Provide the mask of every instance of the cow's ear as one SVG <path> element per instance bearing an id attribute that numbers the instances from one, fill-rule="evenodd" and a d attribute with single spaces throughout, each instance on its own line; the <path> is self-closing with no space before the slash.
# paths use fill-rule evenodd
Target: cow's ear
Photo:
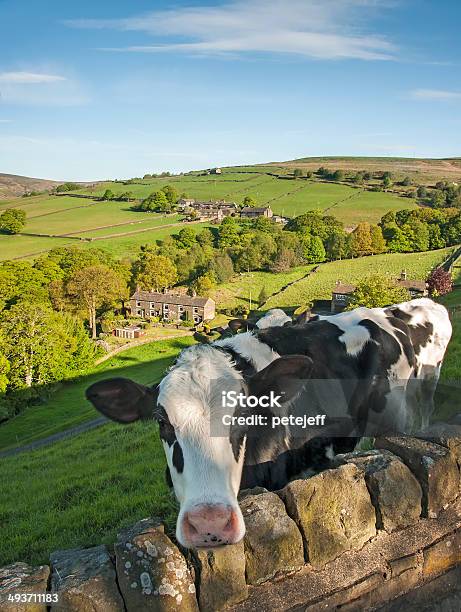
<path id="1" fill-rule="evenodd" d="M 310 357 L 302 355 L 290 355 L 283 356 L 275 360 L 264 369 L 252 376 L 247 378 L 248 394 L 258 397 L 266 395 L 272 391 L 277 395 L 281 395 L 281 402 L 287 402 L 300 393 L 306 381 L 311 375 L 313 366 L 313 362 Z"/>
<path id="2" fill-rule="evenodd" d="M 157 402 L 158 388 L 153 389 L 124 378 L 113 378 L 98 382 L 90 386 L 86 391 L 86 397 L 95 407 L 102 414 L 115 421 L 122 423 L 130 423 L 142 419 L 148 419 L 153 417 L 153 413 Z"/>
<path id="3" fill-rule="evenodd" d="M 252 330 L 256 328 L 255 324 L 251 323 L 245 319 L 235 319 L 230 321 L 229 320 L 228 326 L 230 330 L 234 333 L 236 333 L 241 330 L 247 331 Z"/>

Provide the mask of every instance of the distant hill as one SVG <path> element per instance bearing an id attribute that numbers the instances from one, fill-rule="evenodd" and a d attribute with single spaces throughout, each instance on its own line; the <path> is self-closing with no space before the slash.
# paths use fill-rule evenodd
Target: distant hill
<path id="1" fill-rule="evenodd" d="M 398 176 L 410 175 L 416 182 L 427 183 L 439 180 L 450 180 L 461 184 L 461 157 L 455 158 L 432 159 L 424 158 L 378 157 L 349 157 L 345 156 L 331 157 L 310 157 L 280 162 L 273 162 L 263 165 L 290 168 L 298 167 L 307 170 L 315 170 L 322 166 L 332 169 L 341 169 L 347 171 L 353 171 L 362 170 L 374 172 L 381 171 L 389 171 Z"/>
<path id="2" fill-rule="evenodd" d="M 0 173 L 0 199 L 7 199 L 21 196 L 26 192 L 47 190 L 63 182 L 27 177 L 16 175 Z"/>

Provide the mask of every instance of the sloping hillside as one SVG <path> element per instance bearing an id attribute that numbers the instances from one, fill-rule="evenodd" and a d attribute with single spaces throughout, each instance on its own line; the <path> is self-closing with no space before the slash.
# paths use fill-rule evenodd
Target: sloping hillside
<path id="1" fill-rule="evenodd" d="M 416 183 L 427 184 L 441 180 L 446 180 L 461 183 L 461 158 L 428 159 L 416 158 L 384 157 L 339 157 L 310 157 L 280 162 L 273 162 L 266 165 L 289 169 L 296 168 L 313 171 L 322 166 L 332 170 L 341 169 L 347 172 L 361 170 L 372 172 L 388 171 L 399 177 L 410 176 Z"/>
<path id="2" fill-rule="evenodd" d="M 49 189 L 56 185 L 60 184 L 60 182 L 51 180 L 33 178 L 16 175 L 0 173 L 0 199 L 8 199 L 22 196 L 24 193 L 34 191 L 41 191 Z"/>

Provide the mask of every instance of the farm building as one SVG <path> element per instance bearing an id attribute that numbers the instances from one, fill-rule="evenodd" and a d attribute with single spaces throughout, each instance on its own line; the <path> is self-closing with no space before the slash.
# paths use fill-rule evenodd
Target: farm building
<path id="1" fill-rule="evenodd" d="M 144 333 L 140 326 L 134 325 L 130 325 L 132 326 L 115 328 L 113 331 L 113 335 L 117 337 L 128 339 L 135 339 L 140 338 Z"/>
<path id="2" fill-rule="evenodd" d="M 345 284 L 338 280 L 332 292 L 331 308 L 331 312 L 335 313 L 344 310 L 348 305 L 351 294 L 355 291 L 356 287 L 353 285 Z M 418 280 L 411 280 L 407 278 L 407 272 L 403 270 L 399 279 L 397 279 L 398 284 L 408 290 L 412 299 L 425 296 L 428 294 L 426 282 Z"/>
<path id="3" fill-rule="evenodd" d="M 269 207 L 243 207 L 240 214 L 241 218 L 252 219 L 262 217 L 269 218 L 273 218 L 273 210 Z"/>
<path id="4" fill-rule="evenodd" d="M 179 201 L 185 203 L 184 208 L 187 212 L 187 209 L 194 210 L 197 214 L 198 218 L 202 220 L 210 220 L 221 221 L 225 217 L 235 215 L 237 214 L 238 207 L 235 202 L 227 202 L 223 200 L 219 201 L 197 201 L 192 199 Z"/>
<path id="5" fill-rule="evenodd" d="M 222 174 L 222 169 L 218 167 L 210 169 L 210 174 L 218 175 Z"/>
<path id="6" fill-rule="evenodd" d="M 150 292 L 137 289 L 130 299 L 131 315 L 145 318 L 156 317 L 168 321 L 189 321 L 196 324 L 213 319 L 215 316 L 215 302 L 210 298 L 202 297 L 198 296 L 194 297 L 170 293 Z"/>

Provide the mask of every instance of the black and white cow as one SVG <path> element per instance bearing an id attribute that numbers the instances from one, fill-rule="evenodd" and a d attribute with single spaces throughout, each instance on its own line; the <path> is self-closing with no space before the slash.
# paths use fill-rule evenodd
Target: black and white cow
<path id="1" fill-rule="evenodd" d="M 446 310 L 430 301 L 418 301 L 419 314 L 408 304 L 393 306 L 394 310 L 361 308 L 301 325 L 292 325 L 283 311 L 270 313 L 255 329 L 206 345 L 196 345 L 185 349 L 157 387 L 151 389 L 126 379 L 111 379 L 94 384 L 87 390 L 87 396 L 99 411 L 116 421 L 127 423 L 153 416 L 158 422 L 174 490 L 180 505 L 176 534 L 179 542 L 187 547 L 206 547 L 238 542 L 244 535 L 244 522 L 237 501 L 238 488 L 260 485 L 273 490 L 284 486 L 289 479 L 310 465 L 318 436 L 339 436 L 343 443 L 342 451 L 352 450 L 358 436 L 405 431 L 407 424 L 406 388 L 409 379 L 418 375 L 418 355 L 439 368 L 451 329 Z M 246 425 L 230 425 L 224 436 L 210 436 L 210 421 L 220 413 L 222 392 L 230 389 L 240 390 L 247 396 L 262 397 L 273 393 L 282 398 L 278 414 L 338 414 L 337 407 L 342 403 L 346 418 L 344 423 L 333 418 L 326 429 L 292 430 L 290 426 L 274 428 L 263 427 L 254 436 Z M 306 388 L 314 381 L 326 382 L 317 396 Z M 434 316 L 433 323 L 439 331 L 436 341 L 426 322 Z M 269 414 L 274 410 L 258 406 L 255 412 Z M 417 328 L 426 328 L 426 340 Z M 246 409 L 236 409 L 236 414 L 249 413 Z M 437 357 L 430 356 L 437 349 Z"/>

